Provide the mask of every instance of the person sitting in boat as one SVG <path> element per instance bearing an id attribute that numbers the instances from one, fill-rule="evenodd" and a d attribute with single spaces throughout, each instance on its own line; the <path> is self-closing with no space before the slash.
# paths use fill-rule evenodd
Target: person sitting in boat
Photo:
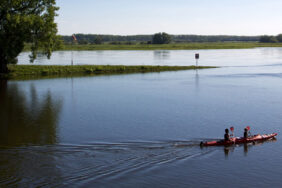
<path id="1" fill-rule="evenodd" d="M 247 139 L 248 137 L 248 129 L 246 128 L 244 128 L 244 138 Z"/>
<path id="2" fill-rule="evenodd" d="M 229 129 L 225 129 L 224 139 L 225 141 L 229 141 L 230 140 Z"/>

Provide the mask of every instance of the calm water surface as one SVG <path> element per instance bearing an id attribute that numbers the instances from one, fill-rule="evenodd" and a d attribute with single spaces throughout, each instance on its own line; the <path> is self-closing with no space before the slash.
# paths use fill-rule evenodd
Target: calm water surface
<path id="1" fill-rule="evenodd" d="M 89 77 L 64 78 L 22 81 L 0 81 L 0 186 L 23 187 L 180 187 L 269 187 L 281 187 L 282 165 L 282 143 L 279 136 L 282 124 L 282 48 L 260 48 L 244 50 L 200 50 L 200 65 L 218 65 L 224 68 L 203 70 Z M 195 51 L 114 51 L 86 52 L 74 52 L 75 64 L 121 64 L 134 65 L 138 64 L 183 65 L 195 63 L 193 57 Z M 221 147 L 199 148 L 199 141 L 222 138 L 226 127 L 235 126 L 235 136 L 243 135 L 243 127 L 250 125 L 253 133 L 270 133 L 275 132 L 279 134 L 276 141 L 225 148 Z M 35 64 L 69 64 L 71 52 L 56 52 L 50 62 L 43 58 L 38 60 Z M 27 54 L 23 53 L 19 58 L 19 63 L 27 63 Z"/>

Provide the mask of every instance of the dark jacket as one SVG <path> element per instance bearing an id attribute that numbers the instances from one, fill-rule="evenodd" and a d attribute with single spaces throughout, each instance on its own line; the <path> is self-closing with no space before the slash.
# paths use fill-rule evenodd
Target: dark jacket
<path id="1" fill-rule="evenodd" d="M 244 134 L 244 138 L 248 138 L 248 132 L 245 131 Z"/>
<path id="2" fill-rule="evenodd" d="M 224 139 L 225 141 L 229 141 L 230 139 L 230 135 L 226 133 L 224 135 Z"/>

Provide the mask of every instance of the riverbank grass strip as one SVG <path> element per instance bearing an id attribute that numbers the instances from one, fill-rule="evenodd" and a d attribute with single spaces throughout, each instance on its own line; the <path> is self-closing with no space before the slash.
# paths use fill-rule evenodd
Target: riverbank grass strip
<path id="1" fill-rule="evenodd" d="M 8 67 L 10 72 L 9 76 L 13 77 L 22 76 L 38 76 L 57 75 L 64 76 L 62 75 L 83 74 L 103 74 L 136 73 L 157 72 L 168 71 L 189 70 L 194 69 L 217 68 L 213 66 L 197 66 L 199 67 L 193 66 L 153 66 L 145 65 L 135 66 L 113 65 L 75 65 L 71 66 L 71 65 L 66 66 L 56 65 L 49 66 L 43 65 L 9 65 Z"/>

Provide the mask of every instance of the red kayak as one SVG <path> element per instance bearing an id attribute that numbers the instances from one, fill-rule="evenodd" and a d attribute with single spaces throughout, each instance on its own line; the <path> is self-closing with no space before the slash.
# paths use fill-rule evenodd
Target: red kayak
<path id="1" fill-rule="evenodd" d="M 260 134 L 252 136 L 247 138 L 241 137 L 236 137 L 232 138 L 228 141 L 223 140 L 215 141 L 205 142 L 201 142 L 200 146 L 228 146 L 236 144 L 240 144 L 253 142 L 269 140 L 275 138 L 276 135 L 277 137 L 277 133 L 271 133 L 273 134 L 268 134 L 260 135 Z"/>

